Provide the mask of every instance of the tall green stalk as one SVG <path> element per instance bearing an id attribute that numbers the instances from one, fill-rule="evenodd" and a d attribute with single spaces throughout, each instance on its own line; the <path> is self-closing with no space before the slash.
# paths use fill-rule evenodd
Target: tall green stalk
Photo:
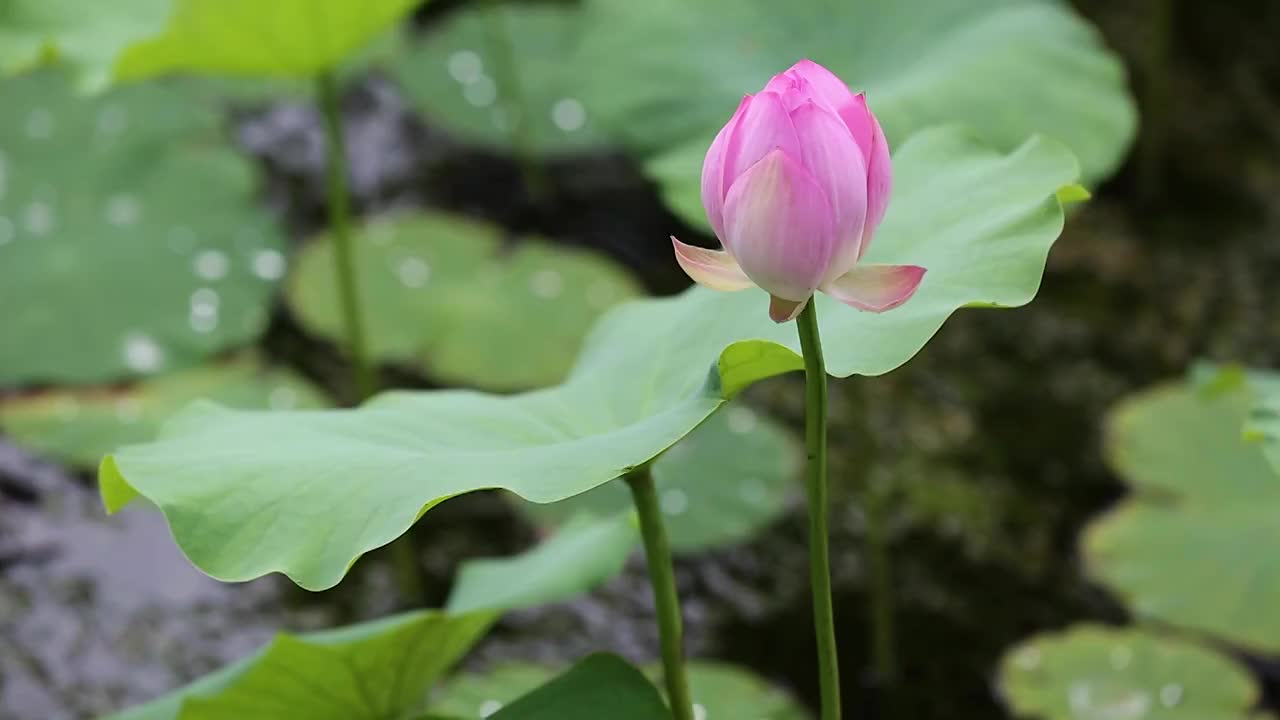
<path id="1" fill-rule="evenodd" d="M 682 618 L 674 574 L 672 555 L 654 482 L 647 467 L 633 472 L 626 477 L 639 519 L 659 627 L 663 674 L 669 702 L 674 720 L 696 720 L 684 662 Z"/>
<path id="2" fill-rule="evenodd" d="M 350 223 L 350 198 L 347 183 L 348 167 L 338 85 L 331 71 L 319 75 L 316 82 L 317 95 L 323 116 L 327 141 L 327 176 L 330 235 L 333 239 L 337 290 L 344 324 L 346 351 L 352 364 L 354 381 L 359 403 L 376 393 L 376 382 L 368 354 L 359 294 Z M 415 549 L 409 536 L 405 535 L 393 542 L 391 548 L 399 589 L 403 597 L 417 602 L 424 597 L 424 589 Z"/>
<path id="3" fill-rule="evenodd" d="M 808 465 L 806 474 L 808 502 L 811 589 L 813 599 L 814 622 L 818 656 L 822 720 L 839 720 L 841 716 L 840 687 L 831 584 L 829 548 L 827 466 L 827 379 L 817 319 L 816 298 L 809 301 L 797 319 L 797 326 L 805 365 L 806 383 L 806 426 L 805 435 Z"/>

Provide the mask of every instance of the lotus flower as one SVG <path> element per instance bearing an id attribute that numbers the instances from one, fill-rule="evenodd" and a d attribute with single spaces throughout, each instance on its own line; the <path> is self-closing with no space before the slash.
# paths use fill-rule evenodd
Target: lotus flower
<path id="1" fill-rule="evenodd" d="M 833 72 L 804 59 L 785 72 L 772 78 L 761 92 L 745 97 L 730 121 L 720 131 L 705 156 L 701 184 L 702 199 L 709 221 L 725 249 L 721 252 L 688 245 L 672 237 L 678 263 L 695 282 L 717 290 L 742 290 L 756 285 L 771 294 L 770 317 L 777 323 L 794 319 L 818 289 L 857 309 L 881 313 L 904 304 L 919 286 L 926 269 L 912 265 L 860 264 L 888 205 L 892 182 L 891 162 L 885 137 L 863 94 L 854 94 Z"/>

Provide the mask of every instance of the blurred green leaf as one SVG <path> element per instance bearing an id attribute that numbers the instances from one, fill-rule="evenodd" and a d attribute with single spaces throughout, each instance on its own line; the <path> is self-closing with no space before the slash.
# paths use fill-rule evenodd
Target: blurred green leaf
<path id="1" fill-rule="evenodd" d="M 1274 611 L 1274 599 L 1280 595 L 1280 559 L 1259 549 L 1280 545 L 1280 525 L 1275 522 L 1280 496 L 1280 478 L 1267 463 L 1258 444 L 1246 442 L 1241 431 L 1254 396 L 1246 385 L 1208 393 L 1189 384 L 1173 384 L 1140 393 L 1120 404 L 1111 415 L 1108 444 L 1111 465 L 1134 487 L 1135 495 L 1089 527 L 1083 544 L 1090 573 L 1121 595 L 1138 615 L 1215 635 L 1246 647 L 1273 652 L 1280 649 L 1280 617 Z"/>
<path id="2" fill-rule="evenodd" d="M 744 405 L 735 405 L 711 417 L 653 464 L 652 470 L 666 518 L 669 539 L 675 552 L 694 552 L 745 540 L 782 514 L 800 466 L 801 451 L 783 428 Z M 631 511 L 631 494 L 624 483 L 608 483 L 588 492 L 560 502 L 548 504 L 520 503 L 521 508 L 543 524 L 557 525 L 586 512 L 598 518 Z"/>
<path id="3" fill-rule="evenodd" d="M 0 318 L 0 386 L 37 382 L 92 383 L 192 366 L 209 355 L 256 338 L 265 327 L 273 289 L 284 270 L 283 240 L 271 216 L 253 204 L 255 181 L 252 167 L 224 141 L 219 113 L 202 88 L 164 83 L 124 88 L 89 99 L 72 95 L 63 75 L 50 70 L 0 82 L 5 112 L 0 114 L 0 307 L 8 308 Z"/>
<path id="4" fill-rule="evenodd" d="M 502 3 L 486 1 L 471 4 L 448 17 L 405 48 L 392 64 L 392 71 L 414 105 L 434 121 L 467 140 L 502 146 L 527 141 L 536 149 L 550 151 L 599 144 L 603 139 L 596 131 L 577 92 L 591 69 L 577 65 L 572 57 L 581 29 L 581 11 L 571 4 Z M 519 120 L 523 122 L 524 139 L 512 136 Z"/>
<path id="5" fill-rule="evenodd" d="M 423 0 L 276 0 L 266 3 L 255 0 L 172 0 L 173 11 L 164 30 L 155 36 L 130 45 L 121 55 L 114 72 L 122 79 L 137 79 L 177 72 L 261 76 L 307 76 L 334 69 L 408 13 Z"/>
<path id="6" fill-rule="evenodd" d="M 1262 443 L 1263 451 L 1276 472 L 1280 474 L 1280 374 L 1269 374 L 1263 382 L 1254 385 L 1258 398 L 1251 409 L 1246 430 L 1246 437 Z"/>
<path id="7" fill-rule="evenodd" d="M 761 292 L 718 293 L 695 287 L 679 297 L 627 303 L 611 311 L 593 332 L 567 382 L 548 390 L 503 397 L 463 391 L 387 393 L 355 411 L 274 413 L 192 410 L 172 422 L 160 442 L 125 448 L 105 461 L 100 473 L 103 494 L 113 509 L 135 494 L 144 495 L 164 511 L 176 540 L 193 562 L 214 577 L 237 581 L 279 570 L 312 590 L 332 587 L 361 554 L 392 541 L 435 504 L 460 493 L 499 486 L 533 502 L 553 502 L 586 492 L 648 461 L 688 434 L 728 399 L 754 381 L 802 367 L 794 327 L 768 321 L 766 296 Z M 1008 156 L 989 151 L 963 132 L 945 129 L 922 134 L 897 153 L 898 190 L 868 261 L 924 264 L 930 271 L 913 300 L 886 314 L 861 313 L 822 296 L 818 298 L 829 371 L 836 376 L 882 374 L 909 360 L 957 309 L 978 301 L 1001 307 L 1027 303 L 1037 290 L 1048 249 L 1061 231 L 1064 216 L 1054 193 L 1076 178 L 1075 160 L 1062 146 L 1037 138 Z"/>
<path id="8" fill-rule="evenodd" d="M 637 284 L 625 270 L 603 257 L 585 250 L 556 247 L 535 239 L 524 239 L 508 251 L 502 248 L 502 229 L 482 222 L 438 214 L 415 214 L 372 221 L 359 231 L 355 240 L 358 272 L 370 352 L 377 358 L 422 366 L 432 377 L 450 384 L 507 390 L 550 385 L 565 378 L 590 327 L 606 308 L 640 293 Z M 338 342 L 344 335 L 340 305 L 333 291 L 333 244 L 322 235 L 302 250 L 288 284 L 287 299 L 298 318 L 310 331 Z"/>
<path id="9" fill-rule="evenodd" d="M 894 147 L 918 130 L 942 123 L 962 123 L 974 128 L 983 140 L 1001 149 L 1014 148 L 1034 132 L 1063 141 L 1080 157 L 1085 181 L 1100 181 L 1116 169 L 1133 137 L 1137 120 L 1121 61 L 1103 47 L 1096 30 L 1058 0 L 870 0 L 779 4 L 770 0 L 708 0 L 692 4 L 681 0 L 587 0 L 584 38 L 574 66 L 590 69 L 579 92 L 590 120 L 648 158 L 647 170 L 661 183 L 667 201 L 688 223 L 707 228 L 698 190 L 703 157 L 717 130 L 728 120 L 743 94 L 757 92 L 770 78 L 806 56 L 825 65 L 867 96 Z"/>
<path id="10" fill-rule="evenodd" d="M 6 0 L 0 3 L 0 75 L 30 70 L 46 62 L 56 60 L 69 64 L 84 89 L 101 89 L 109 82 L 113 65 L 120 52 L 131 43 L 159 32 L 168 16 L 172 0 L 113 0 L 109 2 L 86 2 L 82 0 Z"/>
<path id="11" fill-rule="evenodd" d="M 436 611 L 418 611 L 351 626 L 297 636 L 281 634 L 251 656 L 148 703 L 111 716 L 105 720 L 221 720 L 232 717 L 248 720 L 302 716 L 311 720 L 381 720 L 409 715 L 424 706 L 430 686 L 479 640 L 494 620 L 493 614 L 446 615 Z"/>
<path id="12" fill-rule="evenodd" d="M 226 362 L 201 366 L 122 387 L 58 388 L 0 399 L 0 426 L 12 442 L 50 457 L 86 467 L 95 467 L 104 455 L 122 445 L 154 440 L 163 421 L 197 399 L 210 399 L 228 407 L 244 409 L 287 409 L 320 408 L 329 404 L 324 395 L 307 381 L 286 369 L 267 366 L 255 357 L 239 357 Z"/>
<path id="13" fill-rule="evenodd" d="M 630 513 L 619 513 L 600 519 L 581 516 L 567 523 L 549 538 L 528 551 L 510 558 L 487 558 L 465 562 L 462 566 L 447 604 L 450 612 L 467 612 L 480 609 L 512 610 L 564 600 L 588 591 L 600 583 L 618 574 L 638 542 L 638 530 Z"/>
<path id="14" fill-rule="evenodd" d="M 745 669 L 722 663 L 693 660 L 686 666 L 698 718 L 714 718 L 761 720 L 807 720 L 811 717 L 797 702 L 784 692 L 768 684 Z M 514 663 L 500 666 L 482 674 L 462 674 L 447 681 L 432 700 L 433 712 L 465 718 L 496 717 L 488 714 L 505 706 L 543 683 L 553 675 L 553 669 L 538 665 Z M 649 672 L 655 684 L 659 684 L 659 669 Z"/>
<path id="15" fill-rule="evenodd" d="M 1164 720 L 1245 720 L 1258 699 L 1259 689 L 1246 669 L 1224 656 L 1187 641 L 1160 637 L 1142 629 L 1119 629 L 1080 624 L 1064 632 L 1029 639 L 1006 655 L 1000 666 L 999 684 L 1004 698 L 1018 717 L 1054 720 L 1157 718 Z"/>
<path id="16" fill-rule="evenodd" d="M 606 707 L 609 720 L 669 720 L 670 713 L 656 689 L 641 672 L 617 656 L 599 653 L 587 657 L 560 675 L 488 716 L 493 720 L 598 720 Z"/>

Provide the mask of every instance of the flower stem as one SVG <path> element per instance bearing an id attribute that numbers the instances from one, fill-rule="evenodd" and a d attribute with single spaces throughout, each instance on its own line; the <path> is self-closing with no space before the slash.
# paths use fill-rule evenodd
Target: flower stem
<path id="1" fill-rule="evenodd" d="M 664 680 L 674 720 L 694 720 L 693 704 L 684 665 L 682 620 L 673 567 L 672 555 L 653 478 L 647 467 L 632 472 L 625 478 L 630 488 L 639 519 L 659 627 Z"/>
<path id="2" fill-rule="evenodd" d="M 347 178 L 346 151 L 337 80 L 331 72 L 325 72 L 316 77 L 317 94 L 324 121 L 328 149 L 327 156 L 328 204 L 330 234 L 333 238 L 337 292 L 344 322 L 346 351 L 352 364 L 354 381 L 358 402 L 363 402 L 376 392 L 376 382 L 367 352 L 350 226 L 350 202 Z M 426 594 L 413 540 L 406 534 L 392 543 L 390 550 L 400 596 L 410 602 L 422 601 Z"/>
<path id="3" fill-rule="evenodd" d="M 827 379 L 816 313 L 816 299 L 811 299 L 796 320 L 806 371 L 806 446 L 808 463 L 807 478 L 811 588 L 813 599 L 815 633 L 817 642 L 822 720 L 839 720 L 841 713 L 839 677 L 831 586 L 829 551 L 827 470 Z"/>
<path id="4" fill-rule="evenodd" d="M 362 319 L 359 309 L 359 298 L 352 245 L 345 141 L 336 79 L 331 72 L 324 72 L 317 79 L 317 92 L 324 119 L 328 148 L 327 158 L 328 204 L 330 231 L 334 245 L 336 282 L 346 337 L 346 350 L 352 363 L 356 388 L 360 401 L 366 399 L 375 392 L 375 384 L 368 358 Z"/>

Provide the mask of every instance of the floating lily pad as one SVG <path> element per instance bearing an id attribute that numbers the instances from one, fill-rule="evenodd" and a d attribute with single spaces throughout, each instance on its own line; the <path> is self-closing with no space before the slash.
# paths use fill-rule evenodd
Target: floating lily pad
<path id="1" fill-rule="evenodd" d="M 512 610 L 568 599 L 588 591 L 621 571 L 627 558 L 637 545 L 639 537 L 636 522 L 628 511 L 601 518 L 579 517 L 567 523 L 547 540 L 525 552 L 510 558 L 488 558 L 468 561 L 462 565 L 447 604 L 450 612 L 467 612 L 480 609 Z"/>
<path id="2" fill-rule="evenodd" d="M 1175 383 L 1144 392 L 1124 401 L 1112 414 L 1108 441 L 1111 465 L 1134 486 L 1134 496 L 1088 528 L 1084 544 L 1090 573 L 1122 596 L 1138 615 L 1216 635 L 1246 647 L 1272 652 L 1280 650 L 1280 617 L 1273 609 L 1280 594 L 1280 559 L 1258 549 L 1280 545 L 1280 530 L 1275 509 L 1280 503 L 1280 478 L 1269 465 L 1259 444 L 1246 441 L 1242 429 L 1255 396 L 1246 385 L 1218 392 Z"/>
<path id="3" fill-rule="evenodd" d="M 419 365 L 441 382 L 504 390 L 550 385 L 565 378 L 589 328 L 605 309 L 640 292 L 637 284 L 622 267 L 590 251 L 554 247 L 536 239 L 521 240 L 511 249 L 502 248 L 502 230 L 489 224 L 445 215 L 418 214 L 376 220 L 363 227 L 354 241 L 370 353 L 381 360 Z M 302 250 L 288 285 L 288 301 L 303 325 L 315 333 L 339 342 L 343 336 L 341 308 L 333 291 L 333 244 L 322 235 Z"/>
<path id="4" fill-rule="evenodd" d="M 219 364 L 197 367 L 118 388 L 53 389 L 0 400 L 0 428 L 17 444 L 56 459 L 93 468 L 103 456 L 121 445 L 148 441 L 155 438 L 163 421 L 197 399 L 210 399 L 228 407 L 248 409 L 287 409 L 320 408 L 330 404 L 318 389 L 288 369 L 268 367 L 255 359 L 246 357 Z"/>
<path id="5" fill-rule="evenodd" d="M 572 4 L 480 2 L 456 12 L 407 47 L 391 68 L 414 105 L 430 118 L 466 139 L 502 146 L 526 141 L 539 150 L 555 150 L 597 144 L 601 139 L 577 90 L 589 69 L 575 64 L 572 56 L 582 27 L 582 13 Z M 518 139 L 512 134 L 521 118 L 524 137 Z"/>
<path id="6" fill-rule="evenodd" d="M 359 556 L 398 537 L 435 504 L 460 493 L 499 487 L 535 502 L 555 502 L 586 492 L 652 459 L 696 428 L 720 406 L 756 380 L 802 368 L 794 326 L 770 322 L 764 292 L 719 293 L 694 287 L 679 297 L 630 302 L 613 310 L 594 328 L 568 380 L 556 387 L 510 397 L 455 391 L 385 393 L 358 410 L 267 413 L 193 408 L 171 424 L 160 441 L 123 449 L 105 460 L 99 475 L 107 508 L 114 510 L 141 494 L 163 510 L 176 540 L 193 562 L 214 577 L 237 581 L 279 570 L 312 590 L 332 587 Z M 1068 150 L 1050 141 L 1036 138 L 1008 156 L 987 149 L 963 131 L 944 129 L 921 134 L 897 154 L 898 188 L 868 262 L 922 264 L 929 273 L 912 301 L 884 315 L 859 312 L 820 295 L 817 300 L 829 370 L 835 376 L 884 374 L 910 359 L 957 309 L 974 304 L 992 307 L 1022 305 L 1035 297 L 1048 250 L 1064 225 L 1057 191 L 1076 180 L 1077 167 Z"/>
<path id="7" fill-rule="evenodd" d="M 221 720 L 228 717 L 249 718 L 299 717 L 340 720 L 383 720 L 394 717 L 405 717 L 425 704 L 430 686 L 479 640 L 495 618 L 492 614 L 447 615 L 434 611 L 418 611 L 337 629 L 296 636 L 283 634 L 250 656 L 145 704 L 111 716 L 105 720 Z"/>
<path id="8" fill-rule="evenodd" d="M 255 182 L 251 165 L 225 144 L 218 110 L 205 102 L 206 93 L 167 83 L 125 88 L 88 99 L 74 96 L 60 73 L 41 72 L 0 83 L 7 111 L 0 115 L 0 308 L 0 386 L 35 382 L 92 383 L 192 366 L 214 352 L 253 340 L 263 331 L 274 286 L 284 271 L 283 241 L 272 218 L 252 202 Z"/>
<path id="9" fill-rule="evenodd" d="M 787 510 L 787 501 L 801 464 L 801 450 L 783 428 L 744 405 L 735 405 L 713 416 L 654 463 L 653 472 L 673 549 L 679 552 L 692 552 L 745 540 Z M 609 483 L 581 495 L 553 504 L 521 503 L 521 507 L 542 523 L 556 525 L 585 512 L 600 518 L 632 509 L 631 495 L 624 483 Z"/>
<path id="10" fill-rule="evenodd" d="M 1226 657 L 1188 641 L 1160 637 L 1146 630 L 1081 625 L 1062 633 L 1032 638 L 1009 653 L 1000 664 L 1000 687 L 1007 703 L 1018 717 L 1046 720 L 1120 720 L 1144 718 L 1152 720 L 1246 720 L 1260 693 L 1248 671 Z"/>
<path id="11" fill-rule="evenodd" d="M 697 717 L 712 720 L 719 718 L 761 720 L 808 720 L 811 716 L 790 696 L 741 668 L 717 662 L 691 661 L 687 669 Z M 500 666 L 485 674 L 462 674 L 448 681 L 432 701 L 432 711 L 468 720 L 484 719 L 553 677 L 553 670 L 539 665 L 514 663 Z M 656 682 L 660 671 L 655 668 L 651 673 Z"/>
<path id="12" fill-rule="evenodd" d="M 274 0 L 265 4 L 256 0 L 169 0 L 173 7 L 165 28 L 154 36 L 128 45 L 114 68 L 118 78 L 135 79 L 176 72 L 263 76 L 307 76 L 333 69 L 412 10 L 421 0 L 366 0 L 356 3 L 345 0 Z"/>
<path id="13" fill-rule="evenodd" d="M 743 94 L 756 92 L 775 74 L 806 57 L 826 65 L 856 89 L 865 91 L 894 148 L 916 131 L 940 123 L 962 123 L 973 127 L 982 139 L 1000 148 L 1013 148 L 1037 131 L 1067 143 L 1080 159 L 1087 181 L 1103 179 L 1118 166 L 1134 135 L 1136 120 L 1121 61 L 1103 47 L 1097 32 L 1063 3 L 1050 0 L 865 0 L 843 3 L 790 3 L 784 7 L 770 0 L 651 1 L 588 0 L 586 29 L 576 65 L 592 69 L 580 91 L 586 112 L 597 124 L 648 158 L 647 170 L 662 183 L 667 199 L 689 223 L 707 226 L 698 192 L 702 159 L 717 130 L 728 120 Z"/>

